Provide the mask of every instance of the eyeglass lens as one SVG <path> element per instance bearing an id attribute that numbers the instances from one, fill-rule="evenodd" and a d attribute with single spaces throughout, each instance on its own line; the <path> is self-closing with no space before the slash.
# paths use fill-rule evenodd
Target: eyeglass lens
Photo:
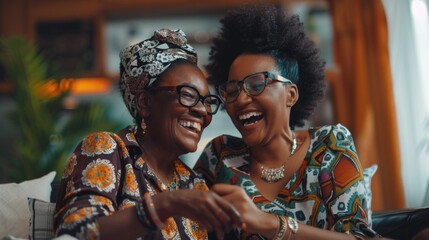
<path id="1" fill-rule="evenodd" d="M 229 81 L 219 88 L 221 97 L 227 102 L 229 102 L 233 101 L 237 98 L 240 93 L 241 90 L 240 85 L 244 85 L 243 86 L 248 95 L 254 96 L 258 95 L 264 91 L 266 84 L 266 78 L 263 72 L 246 77 L 244 80 L 240 81 Z"/>
<path id="2" fill-rule="evenodd" d="M 184 86 L 180 88 L 179 93 L 179 103 L 187 107 L 192 107 L 196 105 L 200 101 L 202 101 L 203 105 L 205 106 L 208 113 L 212 113 L 212 114 L 216 113 L 220 103 L 219 99 L 215 96 L 213 95 L 201 96 L 195 88 Z"/>

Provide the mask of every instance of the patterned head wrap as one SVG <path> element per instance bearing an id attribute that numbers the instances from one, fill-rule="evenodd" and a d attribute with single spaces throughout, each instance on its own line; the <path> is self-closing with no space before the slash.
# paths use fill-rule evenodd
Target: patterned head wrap
<path id="1" fill-rule="evenodd" d="M 137 112 L 135 100 L 135 95 L 142 90 L 151 86 L 166 69 L 175 61 L 179 59 L 184 59 L 197 64 L 197 55 L 195 51 L 187 42 L 185 33 L 181 30 L 160 29 L 154 32 L 154 34 L 151 38 L 125 48 L 120 53 L 120 89 L 123 99 L 128 110 L 135 119 L 137 118 Z"/>

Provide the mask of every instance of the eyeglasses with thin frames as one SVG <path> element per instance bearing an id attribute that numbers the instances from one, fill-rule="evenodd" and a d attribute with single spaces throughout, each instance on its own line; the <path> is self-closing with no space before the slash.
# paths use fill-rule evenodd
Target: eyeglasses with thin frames
<path id="1" fill-rule="evenodd" d="M 179 103 L 183 106 L 190 108 L 196 106 L 200 101 L 205 106 L 206 110 L 209 115 L 214 115 L 218 111 L 221 101 L 221 100 L 218 96 L 209 94 L 205 96 L 200 95 L 197 89 L 191 86 L 185 85 L 180 85 L 176 86 L 162 86 L 154 87 L 147 90 L 152 91 L 166 91 L 175 92 Z"/>
<path id="2" fill-rule="evenodd" d="M 292 81 L 280 75 L 269 72 L 259 72 L 246 76 L 243 80 L 239 81 L 235 80 L 231 80 L 217 86 L 216 89 L 221 98 L 224 103 L 229 103 L 235 101 L 241 92 L 241 88 L 243 88 L 247 95 L 252 96 L 256 96 L 262 93 L 267 85 L 275 82 L 279 82 L 292 84 Z"/>

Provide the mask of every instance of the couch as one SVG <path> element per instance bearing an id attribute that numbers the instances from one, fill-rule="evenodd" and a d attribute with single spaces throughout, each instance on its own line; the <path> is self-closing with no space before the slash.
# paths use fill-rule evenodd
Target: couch
<path id="1" fill-rule="evenodd" d="M 52 215 L 55 205 L 58 188 L 58 183 L 52 183 L 56 172 L 52 172 L 42 177 L 20 183 L 0 184 L 0 223 L 0 239 L 52 239 L 53 235 L 52 228 L 47 228 L 46 225 L 52 225 Z M 429 228 L 429 206 L 424 208 L 374 212 L 372 216 L 373 229 L 381 235 L 392 239 L 409 240 L 417 233 L 425 228 Z M 369 180 L 376 170 L 369 172 Z M 58 239 L 72 239 L 66 236 Z"/>
<path id="2" fill-rule="evenodd" d="M 384 211 L 372 212 L 372 220 L 373 228 L 376 232 L 385 237 L 394 239 L 403 240 L 410 240 L 416 234 L 422 230 L 429 227 L 429 206 L 424 208 L 408 209 L 396 210 Z M 58 188 L 58 184 L 52 183 L 52 189 L 51 202 L 56 202 L 56 193 Z M 373 173 L 370 173 L 371 177 L 375 173 L 376 167 Z"/>
<path id="3" fill-rule="evenodd" d="M 410 240 L 416 234 L 422 230 L 429 227 L 429 206 L 424 208 L 408 209 L 386 211 L 374 212 L 372 216 L 373 225 L 373 229 L 382 236 L 394 239 L 406 240 Z"/>

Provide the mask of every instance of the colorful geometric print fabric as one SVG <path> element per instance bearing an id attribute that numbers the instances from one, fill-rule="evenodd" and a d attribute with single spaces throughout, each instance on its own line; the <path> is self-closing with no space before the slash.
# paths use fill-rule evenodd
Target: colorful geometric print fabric
<path id="1" fill-rule="evenodd" d="M 142 150 L 135 139 L 135 127 L 127 127 L 117 134 L 106 132 L 99 132 L 88 135 L 77 147 L 69 159 L 62 178 L 54 220 L 54 227 L 57 235 L 68 234 L 75 236 L 79 239 L 99 239 L 97 220 L 100 216 L 110 215 L 117 211 L 133 206 L 142 199 L 145 192 L 149 192 L 153 195 L 161 191 L 160 184 L 151 170 L 141 157 Z M 143 239 L 207 239 L 207 232 L 199 227 L 198 223 L 185 218 L 176 217 L 167 219 L 167 228 L 146 234 Z M 182 189 L 195 189 L 208 190 L 204 180 L 200 178 L 178 159 L 175 164 L 175 181 L 169 186 L 169 190 Z"/>
<path id="2" fill-rule="evenodd" d="M 367 224 L 367 204 L 365 196 L 366 191 L 363 180 L 362 167 L 358 158 L 350 132 L 343 125 L 334 125 L 308 130 L 311 138 L 310 146 L 302 165 L 273 201 L 266 200 L 249 177 L 249 169 L 251 158 L 245 144 L 240 138 L 224 135 L 216 138 L 207 145 L 196 166 L 196 170 L 206 177 L 208 185 L 215 183 L 227 183 L 241 186 L 253 200 L 260 209 L 266 212 L 292 217 L 301 223 L 324 229 L 328 229 L 339 232 L 351 233 L 356 236 L 377 236 Z M 237 229 L 234 237 L 241 239 L 266 239 L 262 236 L 243 232 Z"/>

